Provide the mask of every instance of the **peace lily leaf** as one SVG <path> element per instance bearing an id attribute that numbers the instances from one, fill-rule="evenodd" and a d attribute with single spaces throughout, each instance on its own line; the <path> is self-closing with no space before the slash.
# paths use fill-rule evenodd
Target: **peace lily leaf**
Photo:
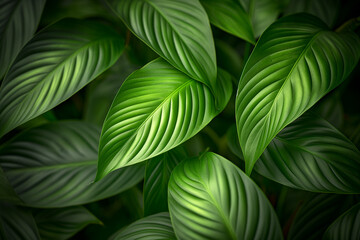
<path id="1" fill-rule="evenodd" d="M 79 20 L 73 19 L 65 19 L 56 23 L 45 29 L 38 34 L 22 49 L 14 63 L 9 70 L 4 80 L 0 90 L 0 136 L 4 134 L 23 123 L 41 114 L 54 107 L 68 98 L 112 65 L 114 64 L 121 54 L 124 44 L 123 40 L 112 28 L 94 21 Z"/>
<path id="2" fill-rule="evenodd" d="M 0 201 L 0 239 L 9 240 L 17 239 L 38 240 L 40 239 L 39 235 L 38 230 L 31 212 L 27 209 L 13 205 L 12 204 Z"/>
<path id="3" fill-rule="evenodd" d="M 146 166 L 144 184 L 144 212 L 145 216 L 151 215 L 160 212 L 168 211 L 168 199 L 167 201 L 168 182 L 172 171 L 178 163 L 187 158 L 186 153 L 184 149 L 180 148 L 176 148 L 147 161 Z"/>
<path id="4" fill-rule="evenodd" d="M 32 37 L 36 30 L 46 1 L 44 0 L 2 0 L 0 4 L 0 79 L 3 77 L 10 65 L 14 60 L 21 49 Z"/>
<path id="5" fill-rule="evenodd" d="M 42 239 L 61 240 L 69 239 L 69 238 L 89 224 L 100 224 L 101 222 L 91 213 L 85 208 L 81 206 L 76 206 L 72 207 L 55 209 L 38 210 L 34 215 L 35 220 L 38 227 L 39 232 Z"/>
<path id="6" fill-rule="evenodd" d="M 327 93 L 340 84 L 348 75 L 358 62 L 360 54 L 360 39 L 354 32 L 345 32 L 337 33 L 327 30 L 325 24 L 315 17 L 307 14 L 297 14 L 282 18 L 267 29 L 261 37 L 247 62 L 240 80 L 236 101 L 236 116 L 238 133 L 246 164 L 246 171 L 249 175 L 255 163 L 266 147 L 279 131 L 298 117 Z"/>
<path id="7" fill-rule="evenodd" d="M 292 14 L 302 12 L 306 12 L 312 14 L 316 16 L 325 22 L 328 26 L 332 27 L 334 25 L 335 21 L 338 16 L 339 10 L 341 9 L 340 2 L 339 0 L 315 0 L 317 1 L 311 0 L 291 0 L 284 12 L 285 15 Z"/>
<path id="8" fill-rule="evenodd" d="M 0 201 L 6 201 L 16 203 L 21 203 L 21 201 L 16 194 L 5 175 L 1 167 L 0 169 Z"/>
<path id="9" fill-rule="evenodd" d="M 150 240 L 154 239 L 159 240 L 176 240 L 173 230 L 170 218 L 168 212 L 163 212 L 143 218 L 133 223 L 125 228 L 114 234 L 110 239 L 113 240 Z"/>
<path id="10" fill-rule="evenodd" d="M 14 189 L 22 200 L 29 206 L 42 208 L 57 207 L 62 207 L 74 205 L 78 205 L 98 200 L 115 195 L 135 185 L 143 178 L 144 168 L 140 165 L 122 169 L 113 173 L 103 180 L 96 183 L 90 184 L 95 176 L 97 160 L 97 152 L 100 129 L 90 124 L 79 121 L 69 121 L 67 122 L 55 122 L 32 129 L 16 137 L 0 149 L 0 164 Z"/>
<path id="11" fill-rule="evenodd" d="M 214 91 L 216 88 L 216 80 L 217 72 L 215 50 L 212 34 L 208 18 L 205 11 L 198 0 L 179 0 L 175 1 L 171 0 L 108 0 L 110 5 L 131 31 L 161 56 L 174 66 L 191 77 L 204 83 Z"/>
<path id="12" fill-rule="evenodd" d="M 218 88 L 221 98 L 217 98 L 219 108 L 215 107 L 215 100 L 208 87 L 201 83 L 192 79 L 169 64 L 164 60 L 159 58 L 153 61 L 141 69 L 136 71 L 127 78 L 121 87 L 109 111 L 103 127 L 99 148 L 99 159 L 97 175 L 95 181 L 100 179 L 113 170 L 144 161 L 174 148 L 193 136 L 209 123 L 213 118 L 223 110 L 229 100 L 232 91 L 231 76 L 227 73 L 219 69 Z"/>
<path id="13" fill-rule="evenodd" d="M 326 231 L 323 237 L 323 240 L 327 240 L 348 239 L 360 239 L 360 204 L 357 204 L 337 219 L 336 219 L 334 223 L 332 223 Z"/>
<path id="14" fill-rule="evenodd" d="M 337 92 L 333 92 L 332 94 L 326 96 L 322 99 L 312 108 L 314 112 L 315 112 L 328 121 L 335 127 L 339 129 L 342 129 L 344 122 L 344 109 L 341 100 L 341 96 Z"/>
<path id="15" fill-rule="evenodd" d="M 350 208 L 353 203 L 352 196 L 334 195 L 321 194 L 313 198 L 304 204 L 297 213 L 293 222 L 290 229 L 289 234 L 287 239 L 292 240 L 304 240 L 302 239 L 315 240 L 320 239 L 327 228 L 335 219 L 349 208 Z"/>
<path id="16" fill-rule="evenodd" d="M 227 32 L 245 40 L 255 45 L 255 41 L 251 23 L 250 22 L 248 14 L 247 14 L 239 3 L 233 0 L 224 0 L 220 1 L 216 0 L 200 0 L 207 13 L 212 24 Z"/>
<path id="17" fill-rule="evenodd" d="M 249 177 L 245 175 L 242 171 L 230 162 L 222 157 L 213 153 L 204 153 L 202 156 L 181 162 L 173 171 L 169 183 L 169 206 L 170 214 L 175 233 L 178 239 L 282 239 L 282 235 L 279 223 L 274 211 L 271 205 L 263 193 Z"/>

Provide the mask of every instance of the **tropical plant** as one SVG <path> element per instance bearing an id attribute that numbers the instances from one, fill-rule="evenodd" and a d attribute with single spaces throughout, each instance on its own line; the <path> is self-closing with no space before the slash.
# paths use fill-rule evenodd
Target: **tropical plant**
<path id="1" fill-rule="evenodd" d="M 360 124 L 359 93 L 356 83 L 360 75 L 360 21 L 355 0 L 155 0 L 0 0 L 0 239 L 273 239 L 360 239 Z"/>

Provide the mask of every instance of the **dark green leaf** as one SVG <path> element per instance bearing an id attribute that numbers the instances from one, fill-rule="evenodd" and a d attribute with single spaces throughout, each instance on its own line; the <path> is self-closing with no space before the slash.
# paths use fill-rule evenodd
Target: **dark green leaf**
<path id="1" fill-rule="evenodd" d="M 0 168 L 0 201 L 6 201 L 16 203 L 21 203 L 21 201 L 18 197 L 10 184 L 1 167 Z"/>
<path id="2" fill-rule="evenodd" d="M 6 76 L 0 90 L 0 136 L 1 136 L 23 123 L 41 114 L 54 107 L 68 98 L 112 65 L 119 58 L 124 46 L 124 41 L 113 29 L 103 24 L 93 21 L 70 19 L 64 19 L 48 27 L 35 36 L 21 51 Z"/>
<path id="3" fill-rule="evenodd" d="M 318 114 L 333 125 L 335 127 L 339 129 L 342 129 L 343 124 L 344 120 L 344 113 L 343 104 L 342 106 L 340 95 L 335 92 L 335 93 L 328 95 L 322 99 L 313 107 L 313 111 Z"/>
<path id="4" fill-rule="evenodd" d="M 214 91 L 216 88 L 216 81 L 217 73 L 215 49 L 208 17 L 205 11 L 198 0 L 179 0 L 175 1 L 171 0 L 108 0 L 110 5 L 133 33 L 137 36 L 161 56 L 171 63 L 172 65 L 193 78 L 204 83 Z"/>
<path id="5" fill-rule="evenodd" d="M 146 166 L 143 193 L 144 191 L 144 212 L 145 216 L 151 215 L 156 213 L 168 211 L 168 199 L 167 195 L 168 187 L 168 182 L 172 171 L 178 163 L 187 158 L 186 153 L 183 148 L 176 148 L 147 161 Z"/>
<path id="6" fill-rule="evenodd" d="M 282 239 L 282 235 L 279 223 L 271 204 L 261 190 L 257 187 L 255 183 L 238 168 L 230 162 L 222 157 L 213 153 L 205 153 L 199 157 L 183 161 L 173 170 L 169 183 L 169 206 L 170 214 L 175 233 L 179 239 Z"/>
<path id="7" fill-rule="evenodd" d="M 346 78 L 356 65 L 360 56 L 360 39 L 355 33 L 351 32 L 336 33 L 328 30 L 325 24 L 315 17 L 307 14 L 297 14 L 282 18 L 267 29 L 261 37 L 245 66 L 239 85 L 236 102 L 236 116 L 238 133 L 246 164 L 246 171 L 249 175 L 255 163 L 267 146 L 277 133 L 308 109 L 327 93 L 337 86 Z"/>
<path id="8" fill-rule="evenodd" d="M 229 100 L 232 91 L 231 76 L 227 73 L 219 69 L 218 83 L 219 81 L 218 92 L 222 93 L 220 98 L 215 100 L 208 87 L 201 83 L 192 79 L 168 64 L 165 60 L 158 58 L 141 69 L 136 71 L 128 77 L 121 87 L 110 109 L 104 124 L 100 141 L 98 171 L 96 180 L 100 179 L 113 170 L 141 162 L 165 152 L 179 145 L 193 136 L 209 123 L 213 118 L 223 110 Z M 214 104 L 218 101 L 218 109 Z"/>
<path id="9" fill-rule="evenodd" d="M 169 215 L 167 212 L 163 212 L 143 218 L 135 222 L 123 229 L 113 235 L 110 239 L 113 240 L 176 240 Z"/>
<path id="10" fill-rule="evenodd" d="M 21 49 L 33 36 L 37 28 L 46 0 L 2 0 L 0 3 L 0 79 L 2 78 Z"/>
<path id="11" fill-rule="evenodd" d="M 143 178 L 144 170 L 144 165 L 138 165 L 123 169 L 113 173 L 101 181 L 91 184 L 95 176 L 97 161 L 97 152 L 100 129 L 90 124 L 78 121 L 69 121 L 67 122 L 55 122 L 32 129 L 16 137 L 0 149 L 0 164 L 3 168 L 10 182 L 21 199 L 29 206 L 44 208 L 51 207 L 60 207 L 78 205 L 98 200 L 115 195 L 133 186 Z"/>
<path id="12" fill-rule="evenodd" d="M 34 215 L 35 220 L 41 237 L 41 239 L 56 240 L 64 240 L 69 238 L 89 224 L 100 224 L 101 222 L 91 213 L 85 208 L 81 206 L 72 207 L 55 209 L 38 210 Z"/>

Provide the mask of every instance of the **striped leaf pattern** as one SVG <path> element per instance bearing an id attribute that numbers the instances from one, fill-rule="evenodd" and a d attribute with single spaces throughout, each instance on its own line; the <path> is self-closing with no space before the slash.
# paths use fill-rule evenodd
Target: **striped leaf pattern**
<path id="1" fill-rule="evenodd" d="M 182 160 L 186 159 L 186 151 L 182 148 L 178 147 L 160 155 L 147 161 L 146 166 L 143 191 L 144 197 L 144 212 L 145 216 L 151 215 L 156 213 L 168 211 L 168 200 L 167 196 L 168 186 L 168 182 L 172 171 Z"/>
<path id="2" fill-rule="evenodd" d="M 62 207 L 82 204 L 98 200 L 115 195 L 137 184 L 144 177 L 144 165 L 139 165 L 125 168 L 113 173 L 101 181 L 91 184 L 95 176 L 96 170 L 98 142 L 100 131 L 96 126 L 79 121 L 62 122 L 50 123 L 27 131 L 16 137 L 11 141 L 0 148 L 0 164 L 13 187 L 21 199 L 29 206 L 42 208 L 57 207 Z"/>
<path id="3" fill-rule="evenodd" d="M 10 66 L 23 46 L 32 38 L 37 28 L 46 0 L 1 0 L 0 3 L 0 79 L 4 76 L 7 70 Z"/>
<path id="4" fill-rule="evenodd" d="M 131 224 L 125 228 L 114 234 L 109 240 L 176 240 L 175 234 L 174 234 L 170 218 L 168 212 L 163 212 L 143 218 Z"/>
<path id="5" fill-rule="evenodd" d="M 64 19 L 48 27 L 35 36 L 22 50 L 9 70 L 4 80 L 0 90 L 0 136 L 6 133 L 21 124 L 41 114 L 54 107 L 68 98 L 112 65 L 119 57 L 122 51 L 124 44 L 123 39 L 111 28 L 98 22 L 72 19 Z"/>
<path id="6" fill-rule="evenodd" d="M 201 157 L 182 161 L 173 171 L 169 183 L 169 209 L 171 218 L 175 233 L 178 239 L 282 239 L 282 235 L 279 222 L 271 205 L 261 190 L 257 187 L 255 183 L 238 168 L 230 162 L 222 157 L 213 153 L 204 153 Z"/>
<path id="7" fill-rule="evenodd" d="M 240 80 L 236 101 L 236 119 L 240 144 L 244 153 L 247 174 L 250 174 L 255 163 L 266 147 L 279 131 L 298 117 L 327 93 L 340 84 L 348 75 L 358 62 L 360 55 L 360 39 L 354 32 L 345 32 L 337 33 L 327 30 L 326 25 L 314 16 L 306 14 L 297 14 L 282 18 L 268 28 L 261 37 L 247 62 Z"/>
<path id="8" fill-rule="evenodd" d="M 164 60 L 159 58 L 153 61 L 141 69 L 136 71 L 127 78 L 115 98 L 104 123 L 100 141 L 98 171 L 96 180 L 100 179 L 113 170 L 144 161 L 167 151 L 177 146 L 193 136 L 209 123 L 215 116 L 223 110 L 229 100 L 232 91 L 231 76 L 227 73 L 220 70 L 218 80 L 220 84 L 217 90 L 221 93 L 221 99 L 215 99 L 208 87 L 201 83 L 192 79 L 169 64 Z M 217 100 L 219 109 L 214 104 Z"/>
<path id="9" fill-rule="evenodd" d="M 214 91 L 216 88 L 216 80 L 217 72 L 215 50 L 210 24 L 206 13 L 198 0 L 179 0 L 175 1 L 171 0 L 108 0 L 110 5 L 131 31 L 161 56 L 174 66 L 194 79 L 204 83 Z"/>

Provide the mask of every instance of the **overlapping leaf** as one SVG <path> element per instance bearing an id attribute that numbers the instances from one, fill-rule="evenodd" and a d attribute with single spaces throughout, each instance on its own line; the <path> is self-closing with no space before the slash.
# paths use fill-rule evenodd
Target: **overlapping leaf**
<path id="1" fill-rule="evenodd" d="M 0 150 L 0 164 L 14 189 L 26 205 L 43 208 L 48 207 L 60 207 L 83 204 L 112 196 L 131 187 L 137 183 L 143 178 L 144 170 L 144 166 L 140 165 L 122 169 L 113 173 L 101 181 L 91 184 L 95 176 L 96 170 L 98 141 L 100 133 L 100 129 L 92 125 L 78 121 L 70 121 L 52 123 L 32 129 L 18 136 L 10 142 L 4 145 Z"/>
<path id="2" fill-rule="evenodd" d="M 206 13 L 198 0 L 124 0 L 120 1 L 116 0 L 108 0 L 109 4 L 129 28 L 132 31 L 143 41 L 174 66 L 191 77 L 206 84 L 215 91 L 216 89 L 216 79 L 217 73 L 215 51 L 212 35 L 208 18 Z"/>
<path id="3" fill-rule="evenodd" d="M 172 171 L 178 163 L 186 158 L 186 152 L 181 148 L 176 148 L 147 161 L 146 166 L 143 192 L 144 196 L 144 212 L 145 216 L 151 215 L 156 213 L 168 211 L 168 199 L 167 195 L 168 187 L 168 182 Z"/>
<path id="4" fill-rule="evenodd" d="M 255 41 L 251 23 L 248 15 L 237 1 L 233 0 L 224 0 L 220 1 L 216 0 L 200 0 L 205 9 L 209 17 L 211 23 L 216 26 L 223 30 L 228 32 L 253 44 L 255 43 Z"/>
<path id="5" fill-rule="evenodd" d="M 220 69 L 218 80 L 219 84 L 218 88 L 221 98 L 215 99 L 208 87 L 201 83 L 192 79 L 169 64 L 164 60 L 159 58 L 129 76 L 120 89 L 109 111 L 104 124 L 100 141 L 98 171 L 96 180 L 100 179 L 113 170 L 149 159 L 167 151 L 177 146 L 193 136 L 209 123 L 219 112 L 223 110 L 229 100 L 232 91 L 231 76 Z"/>
<path id="6" fill-rule="evenodd" d="M 111 240 L 156 240 L 174 240 L 176 239 L 168 212 L 163 212 L 143 218 L 131 224 L 125 228 L 114 234 L 111 238 Z"/>
<path id="7" fill-rule="evenodd" d="M 34 218 L 38 227 L 39 232 L 41 239 L 62 240 L 68 239 L 89 224 L 99 224 L 100 222 L 96 217 L 85 208 L 81 206 L 76 206 L 72 207 L 55 209 L 49 209 L 37 210 L 34 214 Z"/>
<path id="8" fill-rule="evenodd" d="M 2 0 L 0 3 L 0 79 L 3 77 L 10 65 L 14 60 L 21 49 L 33 36 L 37 28 L 46 0 Z"/>
<path id="9" fill-rule="evenodd" d="M 282 129 L 302 114 L 328 92 L 340 84 L 348 75 L 358 62 L 360 54 L 360 39 L 355 33 L 351 32 L 336 33 L 328 30 L 325 24 L 315 17 L 307 14 L 298 14 L 282 18 L 267 29 L 258 42 L 246 65 L 240 80 L 236 102 L 236 118 L 239 138 L 246 162 L 246 173 L 250 173 L 255 163 L 271 140 Z"/>
<path id="10" fill-rule="evenodd" d="M 173 171 L 169 183 L 169 206 L 170 214 L 175 233 L 178 239 L 282 239 L 282 235 L 279 223 L 274 211 L 271 205 L 263 193 L 249 177 L 244 174 L 241 170 L 227 160 L 213 153 L 204 153 L 201 157 L 182 161 Z"/>
<path id="11" fill-rule="evenodd" d="M 6 76 L 0 89 L 0 137 L 17 126 L 47 111 L 68 98 L 101 73 L 111 66 L 117 60 L 121 53 L 124 45 L 123 39 L 111 28 L 98 22 L 72 19 L 64 19 L 48 27 L 35 36 L 21 51 Z"/>
<path id="12" fill-rule="evenodd" d="M 357 204 L 350 209 L 337 219 L 336 219 L 334 223 L 331 224 L 324 234 L 322 239 L 325 240 L 331 240 L 346 239 L 353 240 L 360 239 L 360 204 Z"/>
<path id="13" fill-rule="evenodd" d="M 4 201 L 16 203 L 21 203 L 21 201 L 16 194 L 5 175 L 1 167 L 0 168 L 0 201 Z"/>

